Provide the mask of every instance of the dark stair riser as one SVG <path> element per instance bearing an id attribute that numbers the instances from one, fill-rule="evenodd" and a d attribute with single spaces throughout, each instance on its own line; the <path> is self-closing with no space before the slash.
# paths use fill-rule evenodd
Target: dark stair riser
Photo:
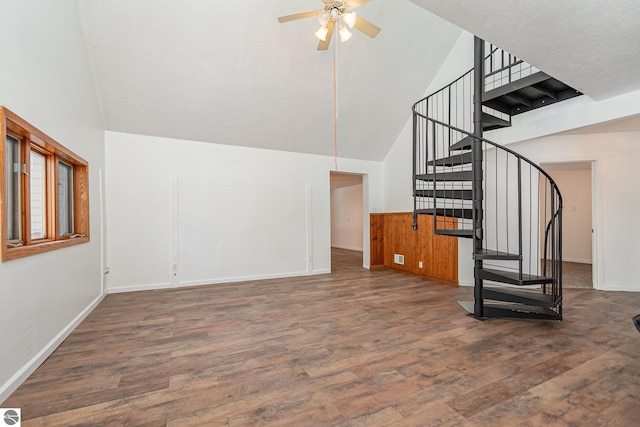
<path id="1" fill-rule="evenodd" d="M 515 81 L 484 93 L 483 96 L 483 105 L 511 116 L 519 114 L 562 101 L 581 95 L 581 93 L 573 88 L 549 76 L 542 72 L 538 72 L 534 74 Z"/>
<path id="2" fill-rule="evenodd" d="M 417 209 L 416 212 L 418 214 L 423 214 L 454 218 L 472 219 L 473 212 L 472 209 L 463 209 L 435 208 L 437 209 L 430 208 L 425 209 Z"/>
<path id="3" fill-rule="evenodd" d="M 436 182 L 445 181 L 453 181 L 457 182 L 470 181 L 473 179 L 473 171 L 456 171 L 454 172 L 444 172 L 432 173 L 416 175 L 416 179 L 424 181 Z"/>
<path id="4" fill-rule="evenodd" d="M 552 284 L 555 280 L 550 277 L 541 276 L 526 274 L 520 274 L 514 271 L 504 271 L 484 268 L 478 272 L 480 278 L 486 280 L 520 286 L 538 285 L 545 284 Z"/>
<path id="5" fill-rule="evenodd" d="M 448 167 L 465 165 L 466 164 L 470 164 L 472 161 L 472 155 L 471 151 L 466 153 L 460 154 L 444 158 L 434 160 L 427 162 L 427 166 L 448 166 Z"/>
<path id="6" fill-rule="evenodd" d="M 483 289 L 483 299 L 488 300 L 510 302 L 527 305 L 552 308 L 557 306 L 561 299 L 556 299 L 550 294 L 546 294 L 538 292 L 507 288 L 485 287 Z"/>
<path id="7" fill-rule="evenodd" d="M 423 197 L 444 199 L 463 200 L 472 200 L 473 194 L 472 190 L 416 190 L 414 195 L 418 197 Z"/>
<path id="8" fill-rule="evenodd" d="M 519 304 L 485 303 L 483 306 L 483 314 L 484 318 L 517 318 L 528 319 L 551 320 L 562 320 L 562 316 L 557 312 L 548 308 L 535 306 L 530 306 Z M 474 315 L 474 302 L 470 301 L 457 301 L 469 314 Z"/>
<path id="9" fill-rule="evenodd" d="M 475 259 L 482 260 L 513 260 L 517 261 L 522 258 L 520 255 L 487 249 L 482 249 L 481 251 L 477 251 L 474 255 Z"/>

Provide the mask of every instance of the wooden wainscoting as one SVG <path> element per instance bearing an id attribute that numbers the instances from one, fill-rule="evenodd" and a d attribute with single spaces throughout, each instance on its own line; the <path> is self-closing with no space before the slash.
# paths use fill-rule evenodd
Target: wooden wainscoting
<path id="1" fill-rule="evenodd" d="M 429 215 L 418 215 L 418 230 L 412 230 L 412 213 L 377 213 L 370 216 L 370 238 L 371 268 L 388 268 L 402 271 L 458 285 L 458 240 L 454 237 L 437 235 L 433 234 L 433 217 Z M 404 255 L 404 265 L 394 263 L 394 254 Z"/>

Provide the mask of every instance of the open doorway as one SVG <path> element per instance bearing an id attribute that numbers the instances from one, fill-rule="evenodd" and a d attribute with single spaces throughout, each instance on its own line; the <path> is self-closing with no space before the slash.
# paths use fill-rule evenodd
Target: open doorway
<path id="1" fill-rule="evenodd" d="M 552 178 L 556 183 L 563 197 L 563 271 L 563 286 L 569 288 L 594 288 L 595 257 L 594 256 L 594 241 L 593 178 L 593 166 L 591 161 L 577 161 L 575 162 L 547 163 L 540 165 Z"/>
<path id="2" fill-rule="evenodd" d="M 364 190 L 363 175 L 359 174 L 336 172 L 330 172 L 330 179 L 331 240 L 332 272 L 354 268 L 363 269 L 363 233 L 364 229 L 363 220 Z"/>

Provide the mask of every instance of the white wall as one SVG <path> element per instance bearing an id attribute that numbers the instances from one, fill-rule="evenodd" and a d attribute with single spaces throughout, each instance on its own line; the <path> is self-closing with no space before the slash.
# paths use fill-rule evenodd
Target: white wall
<path id="1" fill-rule="evenodd" d="M 636 243 L 635 237 L 640 236 L 640 224 L 637 220 L 637 213 L 640 208 L 640 201 L 632 184 L 640 179 L 640 171 L 635 161 L 640 154 L 640 131 L 631 133 L 616 133 L 552 136 L 514 144 L 510 147 L 539 163 L 586 161 L 593 160 L 595 187 L 594 200 L 596 221 L 595 232 L 595 258 L 593 262 L 595 274 L 594 288 L 606 290 L 640 291 L 640 271 L 637 267 L 637 261 L 640 257 L 640 248 Z M 565 209 L 571 209 L 571 205 L 565 204 Z"/>
<path id="2" fill-rule="evenodd" d="M 331 190 L 331 246 L 333 247 L 358 251 L 363 251 L 363 184 L 346 187 L 338 188 Z"/>
<path id="3" fill-rule="evenodd" d="M 1 7 L 0 48 L 3 58 L 0 70 L 0 103 L 79 155 L 89 161 L 91 242 L 42 254 L 0 263 L 0 301 L 4 302 L 0 317 L 0 403 L 4 400 L 55 348 L 101 298 L 100 180 L 99 175 L 104 166 L 103 131 L 85 46 L 78 18 L 75 0 L 62 0 L 53 2 L 46 0 L 4 0 Z"/>
<path id="4" fill-rule="evenodd" d="M 563 197 L 563 260 L 567 261 L 592 264 L 592 202 L 591 169 L 585 170 L 552 170 L 548 172 L 556 183 Z"/>
<path id="5" fill-rule="evenodd" d="M 330 157 L 108 132 L 106 137 L 107 177 L 107 214 L 109 229 L 107 256 L 110 272 L 107 282 L 109 293 L 178 286 L 198 285 L 329 272 L 331 267 L 330 174 L 335 161 Z M 338 159 L 340 171 L 365 174 L 364 185 L 365 236 L 368 242 L 368 211 L 382 201 L 381 163 Z M 177 184 L 177 197 L 172 198 L 172 178 Z M 365 263 L 369 260 L 369 246 L 364 249 Z M 174 263 L 178 274 L 171 275 Z M 172 219 L 172 211 L 177 213 L 177 219 Z"/>

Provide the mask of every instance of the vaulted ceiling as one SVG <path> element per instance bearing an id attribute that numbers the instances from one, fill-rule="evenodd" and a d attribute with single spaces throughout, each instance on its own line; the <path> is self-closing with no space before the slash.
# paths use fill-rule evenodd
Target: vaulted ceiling
<path id="1" fill-rule="evenodd" d="M 318 19 L 312 18 L 280 24 L 276 17 L 322 7 L 321 0 L 188 0 L 79 0 L 78 5 L 107 130 L 201 141 L 327 155 L 334 155 L 334 60 L 336 56 L 338 113 L 337 128 L 338 156 L 382 161 L 410 116 L 412 104 L 420 98 L 462 30 L 405 0 L 375 0 L 356 9 L 359 14 L 383 29 L 375 40 L 355 31 L 350 41 L 342 43 L 334 39 L 328 51 L 316 51 L 318 41 L 314 34 L 319 26 Z"/>
<path id="2" fill-rule="evenodd" d="M 208 142 L 327 155 L 334 155 L 334 57 L 337 71 L 337 144 L 339 157 L 382 161 L 410 116 L 411 105 L 421 97 L 464 28 L 500 46 L 597 99 L 640 89 L 640 2 L 629 0 L 604 2 L 594 0 L 536 1 L 489 0 L 480 2 L 421 0 L 375 0 L 357 9 L 359 14 L 383 29 L 375 40 L 356 32 L 351 40 L 342 44 L 334 39 L 328 51 L 318 52 L 314 33 L 320 25 L 315 17 L 279 25 L 276 17 L 322 7 L 321 0 L 193 0 L 181 2 L 165 0 L 78 0 L 79 17 L 83 26 L 106 130 Z"/>

